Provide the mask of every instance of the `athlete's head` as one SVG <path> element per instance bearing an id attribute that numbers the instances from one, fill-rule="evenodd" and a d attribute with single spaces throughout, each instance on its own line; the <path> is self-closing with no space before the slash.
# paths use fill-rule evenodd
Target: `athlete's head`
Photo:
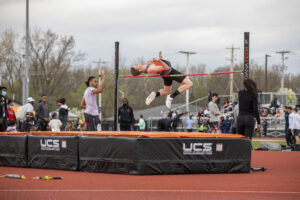
<path id="1" fill-rule="evenodd" d="M 212 96 L 212 101 L 215 102 L 216 102 L 218 98 L 218 94 L 217 93 L 213 93 Z"/>
<path id="2" fill-rule="evenodd" d="M 86 82 L 87 87 L 95 87 L 96 88 L 98 84 L 98 82 L 97 78 L 93 77 L 95 76 L 90 76 Z"/>
<path id="3" fill-rule="evenodd" d="M 135 64 L 131 69 L 131 74 L 134 76 L 140 75 L 141 73 L 142 65 L 140 64 Z"/>

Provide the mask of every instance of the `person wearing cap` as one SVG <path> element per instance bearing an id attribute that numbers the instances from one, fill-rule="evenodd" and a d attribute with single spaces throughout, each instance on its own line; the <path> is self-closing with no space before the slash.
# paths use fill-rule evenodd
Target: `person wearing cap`
<path id="1" fill-rule="evenodd" d="M 27 99 L 27 103 L 24 105 L 18 108 L 17 112 L 16 113 L 16 118 L 19 123 L 19 128 L 20 130 L 22 126 L 22 122 L 26 119 L 26 113 L 29 112 L 33 113 L 34 108 L 33 106 L 35 101 L 32 97 L 28 97 Z"/>
<path id="2" fill-rule="evenodd" d="M 21 131 L 23 132 L 27 132 L 36 130 L 37 126 L 37 124 L 34 118 L 33 113 L 34 112 L 27 112 L 26 114 L 26 118 L 24 122 L 21 125 Z"/>

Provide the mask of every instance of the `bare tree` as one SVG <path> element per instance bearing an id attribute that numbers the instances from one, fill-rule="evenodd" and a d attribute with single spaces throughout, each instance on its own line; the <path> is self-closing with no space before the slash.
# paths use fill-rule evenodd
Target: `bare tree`
<path id="1" fill-rule="evenodd" d="M 73 81 L 71 81 L 72 77 L 70 69 L 78 62 L 82 60 L 84 56 L 82 53 L 75 52 L 74 48 L 75 46 L 75 41 L 72 36 L 68 37 L 67 36 L 61 37 L 54 33 L 50 30 L 43 32 L 39 30 L 35 30 L 31 37 L 30 43 L 31 51 L 31 63 L 30 72 L 31 80 L 30 85 L 32 89 L 34 96 L 39 96 L 45 92 L 48 96 L 64 96 L 68 91 L 72 85 Z"/>
<path id="2" fill-rule="evenodd" d="M 22 71 L 24 67 L 23 65 L 22 58 L 21 54 L 19 53 L 20 51 L 21 46 L 17 43 L 18 41 L 18 35 L 16 34 L 11 30 L 7 30 L 2 33 L 1 32 L 0 47 L 0 63 L 1 69 L 0 74 L 1 78 L 1 82 L 5 82 L 6 86 L 8 87 L 9 93 L 10 94 L 16 94 L 17 99 L 21 98 L 21 89 Z"/>

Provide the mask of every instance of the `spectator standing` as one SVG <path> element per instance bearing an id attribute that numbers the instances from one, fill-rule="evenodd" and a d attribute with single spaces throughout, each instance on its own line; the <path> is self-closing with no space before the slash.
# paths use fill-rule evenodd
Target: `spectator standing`
<path id="1" fill-rule="evenodd" d="M 8 120 L 8 107 L 7 92 L 7 88 L 3 86 L 0 86 L 0 130 L 1 132 L 5 132 L 7 128 Z"/>
<path id="2" fill-rule="evenodd" d="M 274 95 L 272 100 L 270 104 L 270 107 L 268 108 L 274 108 L 275 110 L 275 114 L 276 112 L 276 108 L 278 108 L 280 103 L 279 102 L 276 96 Z"/>
<path id="3" fill-rule="evenodd" d="M 225 125 L 225 133 L 230 133 L 231 125 L 231 119 L 230 121 L 229 116 L 226 116 Z"/>
<path id="4" fill-rule="evenodd" d="M 267 135 L 267 131 L 268 123 L 266 117 L 263 121 L 263 125 L 262 123 L 263 127 L 263 134 L 265 138 Z"/>
<path id="5" fill-rule="evenodd" d="M 252 139 L 252 134 L 253 136 L 255 126 L 254 119 L 255 117 L 257 121 L 257 131 L 259 134 L 260 130 L 260 118 L 258 110 L 258 101 L 257 103 L 258 96 L 256 83 L 251 79 L 248 79 L 243 82 L 245 89 L 238 92 L 239 104 L 239 114 L 237 120 L 237 130 L 238 134 L 241 134 Z"/>
<path id="6" fill-rule="evenodd" d="M 6 131 L 9 132 L 17 132 L 16 123 L 16 121 L 12 119 L 13 120 L 10 120 Z"/>
<path id="7" fill-rule="evenodd" d="M 33 113 L 34 112 L 27 112 L 26 115 L 26 119 L 22 122 L 21 126 L 21 130 L 22 132 L 26 132 L 35 131 L 37 128 L 37 123 L 34 118 Z"/>
<path id="8" fill-rule="evenodd" d="M 289 113 L 288 108 L 289 107 L 285 106 L 284 105 L 283 110 L 285 114 L 285 135 L 287 146 L 290 146 L 289 131 Z"/>
<path id="9" fill-rule="evenodd" d="M 137 124 L 134 124 L 139 127 L 139 131 L 145 131 L 146 125 L 144 118 L 143 120 L 143 116 L 144 115 L 140 114 L 139 119 Z"/>
<path id="10" fill-rule="evenodd" d="M 13 103 L 9 98 L 8 103 L 8 110 L 7 108 L 8 112 L 8 121 L 9 119 L 8 123 L 8 125 L 10 121 L 13 120 L 14 120 L 15 124 L 16 122 L 16 118 L 13 108 Z"/>
<path id="11" fill-rule="evenodd" d="M 187 128 L 188 132 L 193 132 L 193 124 L 192 115 L 190 115 L 188 120 L 187 121 Z"/>
<path id="12" fill-rule="evenodd" d="M 123 98 L 123 106 L 120 107 L 118 111 L 120 127 L 121 132 L 122 131 L 130 131 L 131 129 L 131 125 L 134 124 L 135 119 L 134 118 L 133 110 L 128 104 L 128 100 L 127 98 Z"/>
<path id="13" fill-rule="evenodd" d="M 290 141 L 289 140 L 290 145 L 289 146 L 293 149 L 296 142 L 294 131 L 295 125 L 295 121 L 296 117 L 297 117 L 293 111 L 292 107 L 288 107 L 289 117 L 289 132 L 288 137 Z"/>
<path id="14" fill-rule="evenodd" d="M 87 126 L 86 130 L 89 131 L 97 131 L 97 126 L 100 122 L 99 117 L 99 108 L 98 108 L 96 95 L 102 93 L 104 86 L 105 77 L 105 73 L 103 72 L 102 71 L 101 78 L 101 82 L 98 87 L 98 82 L 97 78 L 93 77 L 94 76 L 89 77 L 86 83 L 87 88 L 84 93 L 84 96 L 80 104 L 81 108 L 85 109 L 84 116 Z"/>
<path id="15" fill-rule="evenodd" d="M 68 120 L 68 107 L 65 103 L 65 98 L 62 98 L 58 100 L 57 101 L 59 108 L 59 112 L 58 116 L 59 116 L 58 118 L 62 123 L 61 131 L 64 131 L 66 128 Z"/>
<path id="16" fill-rule="evenodd" d="M 225 133 L 226 127 L 226 122 L 223 116 L 221 116 L 220 119 L 220 128 L 219 126 L 221 133 Z"/>
<path id="17" fill-rule="evenodd" d="M 219 110 L 217 103 L 216 103 L 218 99 L 218 94 L 214 93 L 213 95 L 212 93 L 212 101 L 209 102 L 208 107 L 209 109 L 210 123 L 212 126 L 214 130 L 215 133 L 218 128 L 218 121 L 219 121 L 218 117 L 220 113 Z"/>
<path id="18" fill-rule="evenodd" d="M 199 109 L 198 112 L 197 117 L 198 117 L 197 121 L 198 119 L 198 125 L 200 125 L 203 115 L 204 117 L 203 113 L 203 109 Z"/>
<path id="19" fill-rule="evenodd" d="M 52 131 L 60 131 L 62 126 L 62 122 L 59 120 L 56 112 L 55 111 L 52 115 L 52 118 L 49 123 L 49 129 Z"/>
<path id="20" fill-rule="evenodd" d="M 36 114 L 37 119 L 38 123 L 38 130 L 41 131 L 47 131 L 47 129 L 49 121 L 49 112 L 47 100 L 47 96 L 43 94 L 41 97 L 41 101 L 38 105 L 37 111 Z"/>
<path id="21" fill-rule="evenodd" d="M 299 139 L 300 133 L 300 114 L 299 116 L 297 108 L 294 108 L 293 111 L 295 115 L 294 120 L 294 128 L 293 126 L 294 130 L 294 134 L 296 138 L 296 143 L 298 143 L 299 145 L 300 141 L 300 137 Z"/>

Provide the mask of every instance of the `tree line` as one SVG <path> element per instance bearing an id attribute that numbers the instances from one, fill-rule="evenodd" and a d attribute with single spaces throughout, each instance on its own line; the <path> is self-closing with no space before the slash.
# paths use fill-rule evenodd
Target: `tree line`
<path id="1" fill-rule="evenodd" d="M 30 39 L 30 95 L 38 101 L 43 93 L 48 96 L 50 110 L 56 109 L 56 100 L 64 97 L 67 101 L 67 105 L 72 108 L 78 108 L 86 87 L 84 83 L 89 76 L 93 76 L 98 77 L 98 69 L 90 64 L 83 64 L 85 59 L 85 53 L 75 50 L 75 39 L 71 36 L 60 36 L 50 30 L 43 31 L 39 29 L 34 29 L 31 34 Z M 22 101 L 22 80 L 24 76 L 25 62 L 24 56 L 25 48 L 25 38 L 18 35 L 12 30 L 6 30 L 0 34 L 0 83 L 8 88 L 8 96 L 13 99 L 20 102 Z M 145 109 L 145 98 L 153 91 L 158 91 L 163 85 L 161 78 L 119 78 L 119 99 L 123 98 L 122 94 L 127 97 L 131 106 L 136 110 Z M 215 75 L 213 76 L 204 76 L 190 77 L 194 85 L 190 92 L 190 101 L 206 96 L 209 90 L 217 93 L 221 95 L 229 95 L 229 75 Z M 114 94 L 114 70 L 113 66 L 105 65 L 102 67 L 106 74 L 105 86 L 102 96 L 103 115 L 105 118 L 113 116 Z M 268 73 L 268 92 L 276 92 L 280 89 L 281 71 L 281 66 L 277 65 L 269 66 Z M 255 80 L 259 88 L 264 91 L 265 78 L 264 67 L 254 62 L 250 62 L 250 77 Z M 292 89 L 295 93 L 300 93 L 300 74 L 285 74 L 285 87 Z M 130 74 L 130 67 L 137 62 L 144 62 L 142 58 L 138 58 L 135 62 L 129 64 L 121 63 L 119 74 Z M 243 74 L 234 74 L 234 93 L 242 88 Z M 206 72 L 206 64 L 199 64 L 190 67 L 190 73 L 202 73 Z M 155 106 L 164 104 L 166 98 L 159 98 L 150 105 Z M 214 72 L 230 71 L 230 67 L 224 65 L 215 69 Z M 185 95 L 179 95 L 174 101 L 174 103 L 181 103 L 185 102 Z M 234 65 L 234 70 L 243 70 L 243 65 L 242 63 Z M 183 73 L 185 70 L 185 66 L 177 66 L 174 67 Z M 179 84 L 175 83 L 172 87 L 177 88 Z"/>

